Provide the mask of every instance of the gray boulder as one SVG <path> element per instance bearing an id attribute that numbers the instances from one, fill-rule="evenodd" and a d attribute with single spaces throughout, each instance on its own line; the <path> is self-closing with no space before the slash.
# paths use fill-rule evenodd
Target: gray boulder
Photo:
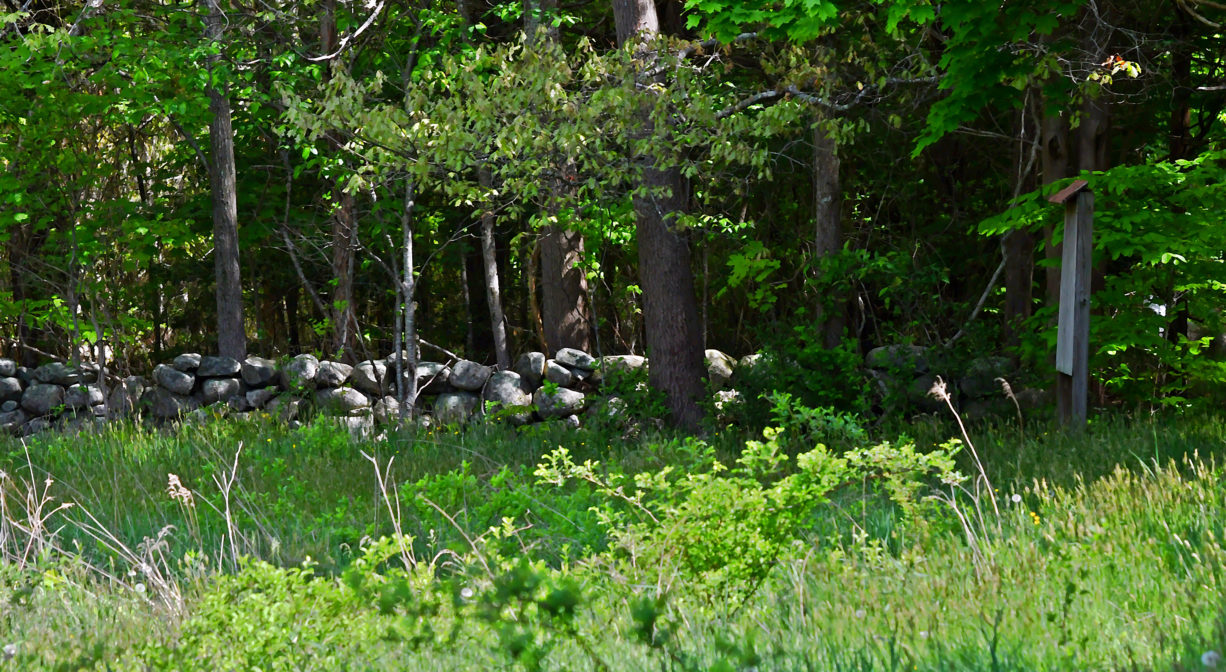
<path id="1" fill-rule="evenodd" d="M 736 364 L 736 360 L 730 356 L 716 349 L 707 349 L 704 354 L 708 377 L 708 382 L 712 390 L 722 390 L 732 377 Z"/>
<path id="2" fill-rule="evenodd" d="M 0 401 L 19 400 L 23 392 L 23 388 L 20 380 L 14 377 L 4 377 L 0 379 Z"/>
<path id="3" fill-rule="evenodd" d="M 544 379 L 549 382 L 564 387 L 572 385 L 575 381 L 575 376 L 570 369 L 555 360 L 547 360 L 545 370 Z"/>
<path id="4" fill-rule="evenodd" d="M 904 372 L 909 371 L 920 373 L 928 373 L 929 365 L 926 349 L 921 346 L 913 345 L 896 344 L 874 348 L 865 355 L 865 364 L 870 368 Z"/>
<path id="5" fill-rule="evenodd" d="M 245 394 L 248 404 L 254 409 L 263 409 L 278 393 L 275 388 L 264 387 L 264 388 L 250 390 Z"/>
<path id="6" fill-rule="evenodd" d="M 352 440 L 360 440 L 369 439 L 375 432 L 374 418 L 370 415 L 363 416 L 345 416 L 330 418 L 329 421 L 339 426 L 348 432 Z"/>
<path id="7" fill-rule="evenodd" d="M 98 387 L 94 385 L 76 385 L 66 388 L 64 395 L 64 404 L 67 408 L 80 409 L 101 405 L 105 400 L 102 390 Z"/>
<path id="8" fill-rule="evenodd" d="M 195 411 L 200 408 L 200 402 L 195 397 L 176 394 L 162 387 L 154 387 L 147 395 L 149 402 L 150 412 L 153 417 L 161 419 L 176 419 L 188 413 Z"/>
<path id="9" fill-rule="evenodd" d="M 384 396 L 376 401 L 373 408 L 373 414 L 376 422 L 380 424 L 393 424 L 399 421 L 400 417 L 400 405 L 398 400 L 392 396 Z"/>
<path id="10" fill-rule="evenodd" d="M 289 361 L 281 370 L 282 383 L 285 388 L 292 391 L 304 391 L 314 389 L 316 376 L 319 370 L 319 360 L 311 354 L 301 354 Z"/>
<path id="11" fill-rule="evenodd" d="M 449 383 L 451 372 L 450 368 L 442 364 L 431 362 L 420 362 L 416 368 L 416 380 L 419 392 L 425 394 L 438 394 L 451 391 L 451 387 Z"/>
<path id="12" fill-rule="evenodd" d="M 490 367 L 468 360 L 460 360 L 451 366 L 450 384 L 455 388 L 462 391 L 480 391 L 491 375 Z"/>
<path id="13" fill-rule="evenodd" d="M 77 384 L 81 382 L 92 382 L 85 379 L 89 376 L 84 376 L 76 369 L 61 362 L 54 362 L 35 368 L 32 373 L 33 379 L 38 382 L 63 386 Z"/>
<path id="14" fill-rule="evenodd" d="M 248 356 L 241 365 L 241 378 L 250 389 L 267 387 L 276 383 L 278 378 L 278 372 L 276 364 L 273 360 L 255 356 Z"/>
<path id="15" fill-rule="evenodd" d="M 433 415 L 438 424 L 445 425 L 461 424 L 468 421 L 476 412 L 481 404 L 481 397 L 470 392 L 451 392 L 438 395 L 433 406 Z"/>
<path id="16" fill-rule="evenodd" d="M 202 385 L 201 400 L 203 404 L 207 405 L 227 400 L 232 397 L 243 395 L 242 385 L 239 379 L 233 378 L 212 378 L 204 381 Z"/>
<path id="17" fill-rule="evenodd" d="M 158 385 L 177 395 L 190 395 L 195 384 L 195 376 L 164 364 L 160 364 L 154 368 L 153 377 Z"/>
<path id="18" fill-rule="evenodd" d="M 499 371 L 492 374 L 484 389 L 483 396 L 484 401 L 495 402 L 494 410 L 509 414 L 508 419 L 514 424 L 518 425 L 528 423 L 531 419 L 531 411 L 527 408 L 532 402 L 532 396 L 524 389 L 522 379 L 519 374 L 512 371 Z M 503 411 L 508 408 L 512 410 Z"/>
<path id="19" fill-rule="evenodd" d="M 577 349 L 571 348 L 563 348 L 558 350 L 553 359 L 564 366 L 576 368 L 591 371 L 597 367 L 597 360 L 587 353 Z"/>
<path id="20" fill-rule="evenodd" d="M 349 379 L 353 371 L 353 367 L 345 363 L 330 361 L 325 361 L 320 363 L 315 378 L 316 388 L 338 388 L 345 384 Z"/>
<path id="21" fill-rule="evenodd" d="M 12 377 L 16 376 L 18 366 L 14 360 L 6 358 L 0 358 L 0 377 Z"/>
<path id="22" fill-rule="evenodd" d="M 327 413 L 337 415 L 350 414 L 361 409 L 370 408 L 370 399 L 360 392 L 350 387 L 338 387 L 319 390 L 315 396 L 317 405 Z"/>
<path id="23" fill-rule="evenodd" d="M 560 418 L 581 412 L 586 406 L 586 399 L 584 394 L 577 391 L 561 387 L 552 393 L 547 392 L 545 388 L 540 388 L 532 395 L 533 402 L 537 407 L 536 411 L 538 416 L 543 419 Z"/>
<path id="24" fill-rule="evenodd" d="M 282 422 L 291 423 L 297 419 L 301 409 L 303 402 L 299 399 L 294 398 L 288 395 L 281 395 L 272 399 L 266 406 L 266 410 Z"/>
<path id="25" fill-rule="evenodd" d="M 354 387 L 365 394 L 376 397 L 381 397 L 392 391 L 393 387 L 389 378 L 389 366 L 382 360 L 368 360 L 360 363 L 355 367 L 352 373 L 352 383 Z"/>
<path id="26" fill-rule="evenodd" d="M 0 404 L 0 412 L 11 412 L 20 408 L 20 404 L 19 401 L 8 400 Z"/>
<path id="27" fill-rule="evenodd" d="M 183 372 L 194 373 L 199 367 L 202 360 L 202 355 L 195 353 L 185 353 L 175 357 L 172 361 L 171 366 L 176 370 Z"/>
<path id="28" fill-rule="evenodd" d="M 592 383 L 600 384 L 611 375 L 638 370 L 647 366 L 647 358 L 637 355 L 609 355 L 601 358 L 598 365 L 591 378 Z"/>
<path id="29" fill-rule="evenodd" d="M 1005 378 L 1011 373 L 1011 364 L 1006 357 L 989 356 L 974 359 L 969 364 L 966 372 L 959 382 L 959 389 L 969 397 L 976 398 L 995 397 L 1003 395 L 1003 390 L 996 378 Z"/>
<path id="30" fill-rule="evenodd" d="M 129 376 L 112 388 L 107 403 L 107 407 L 112 417 L 120 417 L 128 415 L 136 411 L 139 407 L 141 397 L 145 394 L 147 386 L 146 381 L 140 376 Z"/>
<path id="31" fill-rule="evenodd" d="M 34 416 L 45 416 L 64 405 L 64 389 L 58 385 L 47 383 L 34 383 L 27 388 L 22 396 L 21 407 Z"/>
<path id="32" fill-rule="evenodd" d="M 527 388 L 533 390 L 539 387 L 545 374 L 547 358 L 545 354 L 540 352 L 530 352 L 520 355 L 511 369 L 520 376 Z"/>
<path id="33" fill-rule="evenodd" d="M 206 356 L 201 358 L 200 363 L 196 371 L 196 375 L 201 378 L 236 377 L 240 375 L 243 366 L 236 360 L 230 357 L 212 356 Z"/>
<path id="34" fill-rule="evenodd" d="M 22 426 L 28 421 L 29 417 L 25 412 L 20 409 L 15 409 L 7 411 L 0 412 L 0 430 L 12 434 L 18 434 Z"/>
<path id="35" fill-rule="evenodd" d="M 247 416 L 253 408 L 245 395 L 235 395 L 226 399 L 226 404 L 233 413 L 229 417 Z"/>

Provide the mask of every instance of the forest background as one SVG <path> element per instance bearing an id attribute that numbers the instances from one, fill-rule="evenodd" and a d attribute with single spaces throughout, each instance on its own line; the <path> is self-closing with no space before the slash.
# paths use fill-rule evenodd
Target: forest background
<path id="1" fill-rule="evenodd" d="M 861 411 L 857 396 L 830 391 L 872 346 L 913 342 L 957 361 L 1003 353 L 1046 386 L 1054 345 L 1062 212 L 1044 198 L 1080 176 L 1097 195 L 1090 390 L 1095 404 L 1150 408 L 1222 396 L 1224 211 L 1222 5 L 1210 0 L 985 2 L 981 0 L 751 3 L 727 0 L 456 2 L 200 2 L 4 0 L 0 21 L 0 332 L 4 354 L 26 363 L 93 355 L 104 342 L 112 371 L 140 373 L 184 350 L 274 356 L 311 351 L 351 361 L 386 355 L 419 337 L 504 368 L 516 352 L 573 347 L 599 354 L 644 353 L 677 425 L 699 424 L 703 349 L 778 353 L 817 402 Z"/>

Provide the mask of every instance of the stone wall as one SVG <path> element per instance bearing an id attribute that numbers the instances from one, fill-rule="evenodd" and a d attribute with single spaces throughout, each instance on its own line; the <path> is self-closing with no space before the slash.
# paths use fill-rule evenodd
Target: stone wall
<path id="1" fill-rule="evenodd" d="M 99 385 L 97 367 L 86 364 L 76 368 L 56 361 L 30 370 L 0 358 L 0 430 L 23 436 L 55 426 L 84 427 L 124 416 L 165 421 L 217 413 L 240 418 L 259 411 L 293 424 L 308 410 L 332 417 L 356 433 L 398 420 L 397 354 L 353 366 L 305 354 L 280 361 L 251 356 L 241 362 L 223 357 L 183 354 L 155 367 L 148 377 L 133 376 Z M 641 370 L 649 364 L 644 357 L 632 355 L 596 357 L 574 349 L 562 349 L 552 359 L 537 351 L 521 355 L 510 370 L 501 371 L 472 361 L 419 362 L 411 373 L 417 384 L 416 414 L 425 423 L 456 424 L 487 416 L 516 425 L 558 419 L 578 426 L 597 398 L 614 413 L 619 406 L 600 391 L 607 372 Z M 865 383 L 905 390 L 913 405 L 935 409 L 935 401 L 925 396 L 933 380 L 924 349 L 893 345 L 868 352 L 864 366 Z M 705 351 L 709 386 L 719 410 L 739 401 L 737 391 L 726 388 L 738 368 L 753 366 L 761 355 L 749 355 L 739 361 L 718 350 Z M 1007 361 L 985 357 L 957 382 L 963 400 L 974 405 L 992 397 L 1000 405 L 999 385 L 993 379 L 1003 374 Z M 854 373 L 840 384 L 855 383 Z"/>

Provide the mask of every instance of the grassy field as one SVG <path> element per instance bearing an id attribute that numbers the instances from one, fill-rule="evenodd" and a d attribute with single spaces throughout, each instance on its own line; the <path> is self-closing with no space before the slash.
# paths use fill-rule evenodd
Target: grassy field
<path id="1" fill-rule="evenodd" d="M 957 425 L 938 420 L 869 431 L 849 420 L 800 422 L 758 438 L 723 431 L 704 440 L 539 426 L 518 431 L 495 427 L 396 433 L 359 443 L 324 423 L 293 430 L 270 423 L 216 423 L 157 430 L 126 426 L 80 436 L 42 436 L 0 444 L 0 669 L 357 670 L 1211 670 L 1226 643 L 1226 488 L 1222 488 L 1226 424 L 1220 417 L 1180 417 L 1148 421 L 1098 419 L 1086 435 L 1069 436 L 1041 427 L 973 427 L 959 446 Z"/>

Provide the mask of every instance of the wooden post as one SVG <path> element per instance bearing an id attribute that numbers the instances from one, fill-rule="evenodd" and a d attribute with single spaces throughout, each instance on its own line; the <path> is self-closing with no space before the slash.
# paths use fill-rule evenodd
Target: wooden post
<path id="1" fill-rule="evenodd" d="M 1056 389 L 1058 417 L 1062 425 L 1079 430 L 1085 428 L 1088 412 L 1088 368 L 1089 346 L 1090 293 L 1093 242 L 1093 196 L 1085 180 L 1077 180 L 1050 198 L 1049 202 L 1065 204 L 1065 222 L 1061 277 L 1056 365 L 1057 374 Z"/>

